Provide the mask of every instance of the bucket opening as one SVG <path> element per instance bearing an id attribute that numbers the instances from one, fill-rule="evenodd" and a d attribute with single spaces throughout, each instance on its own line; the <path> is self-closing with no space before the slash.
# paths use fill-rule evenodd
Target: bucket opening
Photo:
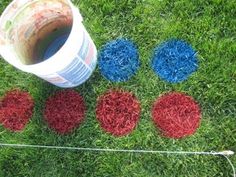
<path id="1" fill-rule="evenodd" d="M 33 46 L 33 55 L 31 58 L 32 63 L 30 64 L 36 64 L 48 59 L 58 52 L 63 46 L 66 42 L 70 34 L 72 26 L 72 23 L 71 25 L 65 24 L 62 21 L 60 26 L 56 26 L 55 24 L 51 24 L 42 28 L 48 28 L 46 33 L 38 33 L 38 38 L 36 42 Z"/>
<path id="2" fill-rule="evenodd" d="M 62 35 L 57 38 L 53 41 L 52 42 L 46 49 L 43 55 L 43 58 L 41 59 L 45 60 L 51 57 L 59 51 L 63 46 L 67 40 L 69 36 L 69 33 Z"/>

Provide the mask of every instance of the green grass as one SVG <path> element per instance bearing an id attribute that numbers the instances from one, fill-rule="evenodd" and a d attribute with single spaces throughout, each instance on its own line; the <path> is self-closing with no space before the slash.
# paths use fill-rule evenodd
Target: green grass
<path id="1" fill-rule="evenodd" d="M 213 0 L 209 1 L 203 0 L 194 1 L 182 0 L 177 1 L 155 0 L 82 0 L 78 2 L 74 1 L 80 9 L 84 17 L 84 23 L 99 49 L 104 44 L 108 41 L 120 37 L 126 37 L 132 40 L 138 45 L 142 62 L 142 66 L 137 75 L 127 82 L 118 84 L 110 83 L 102 77 L 97 69 L 90 80 L 83 85 L 76 88 L 85 98 L 88 109 L 86 120 L 83 125 L 70 135 L 64 136 L 57 135 L 49 129 L 43 119 L 42 112 L 46 98 L 59 89 L 32 75 L 21 72 L 15 69 L 3 60 L 0 61 L 0 96 L 8 90 L 16 87 L 30 91 L 36 103 L 35 113 L 31 122 L 22 133 L 11 133 L 0 126 L 0 143 L 17 143 L 87 147 L 138 149 L 201 151 L 219 151 L 228 149 L 236 150 L 236 30 L 236 5 L 235 1 Z M 50 177 L 80 176 L 97 177 L 124 177 L 132 176 L 136 177 L 171 176 L 227 177 L 232 175 L 232 170 L 224 158 L 208 156 L 180 156 L 150 155 L 115 153 L 95 153 L 55 150 L 45 150 L 0 148 L 0 176 L 5 177 L 37 176 Z M 201 104 L 203 115 L 201 126 L 195 135 L 181 140 L 164 139 L 155 128 L 151 120 L 150 112 L 153 101 L 161 94 L 172 90 L 184 92 L 192 96 Z M 103 132 L 96 120 L 94 111 L 97 97 L 108 89 L 118 87 L 134 92 L 142 104 L 142 117 L 135 131 L 127 137 L 115 138 Z M 185 82 L 174 85 L 166 83 L 155 76 L 149 65 L 153 49 L 158 44 L 170 38 L 179 38 L 188 41 L 198 51 L 200 63 L 200 69 Z M 0 3 L 1 11 L 7 6 L 7 0 Z M 236 157 L 232 156 L 231 159 L 236 166 Z"/>

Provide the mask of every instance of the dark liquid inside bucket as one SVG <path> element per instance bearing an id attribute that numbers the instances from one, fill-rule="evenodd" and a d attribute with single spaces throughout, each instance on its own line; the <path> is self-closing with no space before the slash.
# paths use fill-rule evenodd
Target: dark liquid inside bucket
<path id="1" fill-rule="evenodd" d="M 43 60 L 45 60 L 51 57 L 58 52 L 65 43 L 67 40 L 69 36 L 69 33 L 67 33 L 65 34 L 61 36 L 60 36 L 53 41 L 47 48 L 44 53 L 43 58 Z"/>
<path id="2" fill-rule="evenodd" d="M 28 64 L 35 64 L 39 63 L 48 59 L 58 52 L 63 46 L 67 40 L 71 31 L 71 27 L 65 26 L 63 26 L 59 28 L 54 28 L 52 31 L 47 34 L 43 34 L 43 35 L 38 37 L 36 44 L 34 45 L 33 52 L 32 62 Z"/>

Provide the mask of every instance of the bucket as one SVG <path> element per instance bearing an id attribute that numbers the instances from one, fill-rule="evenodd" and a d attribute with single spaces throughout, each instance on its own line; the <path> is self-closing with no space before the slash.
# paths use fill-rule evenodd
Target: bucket
<path id="1" fill-rule="evenodd" d="M 31 73 L 59 87 L 66 88 L 75 87 L 87 81 L 95 69 L 97 61 L 97 52 L 96 47 L 90 36 L 82 23 L 82 17 L 78 9 L 74 6 L 70 0 L 14 0 L 4 11 L 0 19 L 0 55 L 9 63 L 15 67 L 25 72 Z"/>

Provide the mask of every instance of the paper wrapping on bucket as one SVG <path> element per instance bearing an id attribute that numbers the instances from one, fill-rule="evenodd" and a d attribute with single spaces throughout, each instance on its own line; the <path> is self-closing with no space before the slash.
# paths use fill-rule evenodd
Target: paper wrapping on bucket
<path id="1" fill-rule="evenodd" d="M 37 75 L 40 77 L 60 87 L 73 87 L 81 84 L 86 81 L 90 77 L 96 66 L 96 59 L 97 53 L 96 48 L 90 38 L 84 32 L 84 37 L 82 45 L 79 51 L 72 61 L 65 67 L 60 71 L 58 71 L 55 73 L 47 75 Z"/>

